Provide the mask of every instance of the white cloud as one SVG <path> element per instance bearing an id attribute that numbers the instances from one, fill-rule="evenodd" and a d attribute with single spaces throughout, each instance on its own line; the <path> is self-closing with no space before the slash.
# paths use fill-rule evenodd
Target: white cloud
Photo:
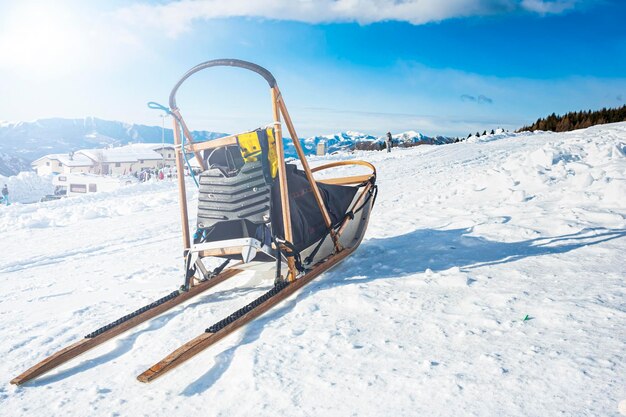
<path id="1" fill-rule="evenodd" d="M 576 2 L 572 0 L 548 1 L 542 0 L 522 0 L 522 7 L 527 10 L 541 14 L 555 14 L 561 13 L 567 10 L 574 8 Z"/>
<path id="2" fill-rule="evenodd" d="M 560 13 L 576 6 L 580 0 L 264 0 L 235 0 L 231 1 L 213 0 L 181 0 L 158 5 L 140 3 L 117 10 L 117 16 L 133 26 L 157 27 L 173 37 L 190 29 L 190 24 L 197 20 L 232 17 L 256 17 L 280 20 L 289 20 L 310 23 L 355 22 L 362 24 L 393 20 L 408 22 L 415 25 L 455 18 L 488 15 L 518 11 L 525 11 L 543 14 L 552 13 Z"/>

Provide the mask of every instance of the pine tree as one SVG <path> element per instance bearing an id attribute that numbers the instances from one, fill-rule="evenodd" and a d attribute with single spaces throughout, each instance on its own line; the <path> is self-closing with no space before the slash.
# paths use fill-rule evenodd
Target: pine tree
<path id="1" fill-rule="evenodd" d="M 572 130 L 572 126 L 570 120 L 568 116 L 566 116 L 560 120 L 557 124 L 555 132 L 564 132 Z"/>
<path id="2" fill-rule="evenodd" d="M 618 108 L 603 108 L 597 111 L 585 110 L 567 113 L 561 116 L 554 113 L 544 118 L 540 118 L 534 123 L 528 126 L 525 126 L 517 130 L 518 132 L 525 131 L 541 130 L 548 131 L 566 131 L 585 128 L 598 124 L 626 121 L 626 105 Z"/>

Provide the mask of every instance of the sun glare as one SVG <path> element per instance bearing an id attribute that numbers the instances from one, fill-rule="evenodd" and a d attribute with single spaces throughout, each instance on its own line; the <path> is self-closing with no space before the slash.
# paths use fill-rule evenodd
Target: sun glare
<path id="1" fill-rule="evenodd" d="M 0 30 L 0 67 L 27 77 L 40 78 L 48 78 L 68 74 L 75 70 L 81 59 L 85 45 L 79 28 L 80 22 L 71 12 L 60 5 L 42 3 L 24 4 L 16 3 L 15 7 L 7 12 Z"/>

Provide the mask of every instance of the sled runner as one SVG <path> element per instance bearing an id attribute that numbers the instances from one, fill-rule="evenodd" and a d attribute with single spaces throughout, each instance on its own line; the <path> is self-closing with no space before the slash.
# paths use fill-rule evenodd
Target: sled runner
<path id="1" fill-rule="evenodd" d="M 264 294 L 223 319 L 216 322 L 199 335 L 138 376 L 140 382 L 152 381 L 262 314 L 347 257 L 358 247 L 364 235 L 377 192 L 375 167 L 364 161 L 339 161 L 310 169 L 300 142 L 293 140 L 299 164 L 285 162 L 282 131 L 284 123 L 292 139 L 298 137 L 275 79 L 269 71 L 253 63 L 231 59 L 206 61 L 189 70 L 174 87 L 169 98 L 169 112 L 173 117 L 184 254 L 186 274 L 181 289 L 88 335 L 82 340 L 58 352 L 11 381 L 15 384 L 21 384 L 44 373 L 101 343 L 153 317 L 233 276 L 242 270 L 275 271 L 273 287 Z M 269 83 L 273 116 L 272 124 L 254 130 L 201 143 L 195 143 L 176 103 L 176 94 L 183 83 L 197 72 L 216 66 L 227 66 L 247 69 L 260 75 Z M 193 155 L 202 169 L 195 181 L 198 186 L 198 205 L 195 226 L 190 231 L 184 168 L 188 155 Z M 347 177 L 315 179 L 313 174 L 344 166 L 358 166 L 366 173 Z M 204 258 L 222 258 L 221 266 L 217 270 L 207 271 Z M 236 265 L 228 269 L 229 262 Z"/>

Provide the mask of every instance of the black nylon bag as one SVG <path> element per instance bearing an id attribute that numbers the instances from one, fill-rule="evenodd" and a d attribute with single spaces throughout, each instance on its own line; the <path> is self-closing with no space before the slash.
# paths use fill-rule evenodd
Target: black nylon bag
<path id="1" fill-rule="evenodd" d="M 323 238 L 328 231 L 314 195 L 313 190 L 304 172 L 292 164 L 286 164 L 287 181 L 289 193 L 289 203 L 293 237 L 293 244 L 297 250 L 301 251 Z M 333 185 L 317 182 L 323 200 L 331 219 L 332 225 L 339 223 L 344 218 L 357 191 L 357 187 Z M 272 188 L 272 204 L 271 219 L 273 231 L 276 236 L 284 239 L 284 232 L 280 199 L 280 182 L 276 180 Z"/>

